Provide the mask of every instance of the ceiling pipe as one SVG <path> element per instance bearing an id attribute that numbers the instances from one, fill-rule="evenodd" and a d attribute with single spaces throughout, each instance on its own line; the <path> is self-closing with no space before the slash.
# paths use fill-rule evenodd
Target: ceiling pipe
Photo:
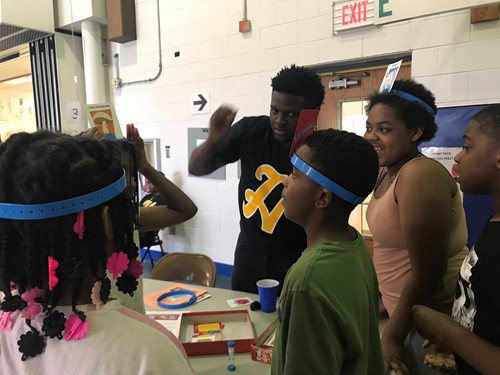
<path id="1" fill-rule="evenodd" d="M 162 56 L 161 33 L 160 10 L 159 0 L 157 0 L 157 13 L 158 35 L 158 39 L 159 59 L 158 70 L 157 74 L 153 77 L 148 79 L 131 81 L 129 82 L 123 82 L 119 75 L 119 54 L 115 52 L 114 56 L 116 64 L 116 77 L 113 81 L 113 87 L 118 88 L 125 86 L 143 83 L 149 83 L 154 81 L 159 78 L 162 72 Z"/>

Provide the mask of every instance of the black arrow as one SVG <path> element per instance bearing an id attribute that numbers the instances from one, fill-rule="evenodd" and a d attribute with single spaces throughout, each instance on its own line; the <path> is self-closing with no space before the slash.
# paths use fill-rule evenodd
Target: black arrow
<path id="1" fill-rule="evenodd" d="M 198 111 L 202 111 L 205 106 L 207 103 L 207 101 L 202 94 L 198 94 L 198 97 L 201 99 L 192 103 L 195 105 L 201 105 Z"/>

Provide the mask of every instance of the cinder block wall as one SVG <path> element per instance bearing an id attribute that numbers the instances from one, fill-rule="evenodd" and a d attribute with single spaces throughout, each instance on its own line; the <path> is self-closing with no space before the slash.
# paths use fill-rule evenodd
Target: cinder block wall
<path id="1" fill-rule="evenodd" d="M 196 202 L 200 210 L 192 220 L 178 227 L 175 235 L 162 234 L 169 251 L 186 251 L 207 253 L 217 262 L 232 264 L 234 246 L 238 232 L 237 182 L 237 165 L 228 165 L 226 181 L 218 181 L 188 176 L 187 127 L 207 127 L 209 115 L 192 115 L 190 111 L 191 93 L 209 92 L 212 113 L 222 102 L 230 102 L 239 108 L 238 118 L 246 115 L 267 114 L 269 107 L 270 79 L 281 67 L 292 63 L 312 66 L 406 52 L 413 53 L 412 76 L 433 90 L 440 107 L 500 102 L 500 24 L 496 20 L 471 26 L 468 11 L 461 11 L 404 22 L 338 36 L 332 36 L 332 0 L 248 0 L 248 16 L 252 25 L 251 34 L 238 33 L 238 22 L 242 16 L 242 0 L 160 0 L 163 71 L 159 79 L 152 83 L 127 86 L 111 92 L 121 124 L 132 122 L 136 124 L 145 138 L 161 138 L 162 168 L 166 175 L 174 179 Z M 149 79 L 158 72 L 158 52 L 156 0 L 136 0 L 138 40 L 123 45 L 113 44 L 111 54 L 119 53 L 121 79 L 125 81 Z M 165 145 L 170 145 L 171 158 L 165 158 Z M 114 64 L 110 64 L 110 79 L 116 76 Z"/>

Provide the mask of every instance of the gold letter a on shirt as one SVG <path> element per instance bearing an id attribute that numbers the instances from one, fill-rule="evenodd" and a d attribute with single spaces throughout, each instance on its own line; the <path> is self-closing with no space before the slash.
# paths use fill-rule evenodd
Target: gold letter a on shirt
<path id="1" fill-rule="evenodd" d="M 275 188 L 282 183 L 286 176 L 278 173 L 271 165 L 263 164 L 256 169 L 255 176 L 257 180 L 262 181 L 264 174 L 268 179 L 260 185 L 256 191 L 250 189 L 246 189 L 245 194 L 245 199 L 247 203 L 243 202 L 242 209 L 243 213 L 246 218 L 249 218 L 254 215 L 257 210 L 259 210 L 261 218 L 261 230 L 267 233 L 272 234 L 277 223 L 284 211 L 282 200 L 279 201 L 273 209 L 269 211 L 264 201 L 273 190 Z"/>

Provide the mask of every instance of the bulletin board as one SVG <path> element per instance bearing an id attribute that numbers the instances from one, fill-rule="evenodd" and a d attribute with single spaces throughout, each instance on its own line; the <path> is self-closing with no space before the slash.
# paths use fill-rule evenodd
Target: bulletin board
<path id="1" fill-rule="evenodd" d="M 436 122 L 438 126 L 437 132 L 434 138 L 427 142 L 422 142 L 420 145 L 421 148 L 426 147 L 463 147 L 463 136 L 466 126 L 477 112 L 486 107 L 485 105 L 478 105 L 476 106 L 450 107 L 444 108 L 439 108 L 436 115 Z"/>

